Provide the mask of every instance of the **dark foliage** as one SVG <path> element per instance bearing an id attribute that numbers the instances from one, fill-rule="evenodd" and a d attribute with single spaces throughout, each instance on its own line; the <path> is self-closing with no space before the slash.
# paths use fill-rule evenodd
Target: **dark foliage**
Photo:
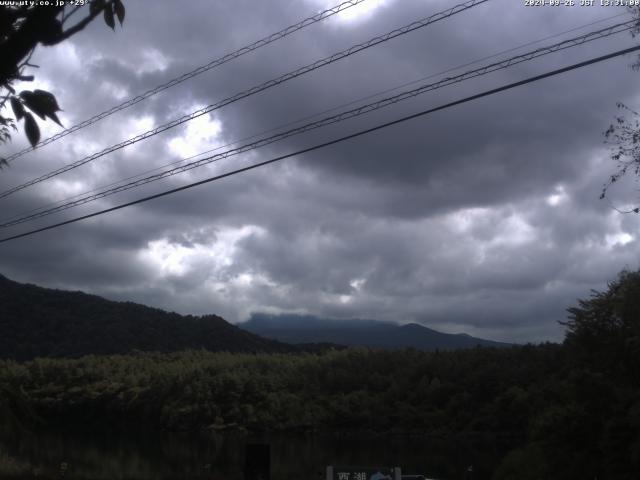
<path id="1" fill-rule="evenodd" d="M 605 140 L 611 147 L 610 157 L 616 164 L 616 170 L 605 184 L 601 192 L 600 199 L 604 199 L 607 195 L 610 188 L 619 181 L 628 173 L 632 173 L 637 180 L 640 176 L 640 130 L 639 113 L 621 102 L 617 102 L 617 106 L 623 112 L 614 118 L 613 122 L 604 133 Z M 630 32 L 635 39 L 640 33 L 640 6 L 634 6 L 632 1 L 632 6 L 627 7 L 628 12 L 637 20 L 635 26 Z M 619 213 L 640 213 L 640 206 L 634 206 L 624 210 L 614 207 Z M 640 55 L 632 65 L 633 70 L 640 71 Z"/>
<path id="2" fill-rule="evenodd" d="M 390 431 L 441 434 L 460 432 L 489 432 L 520 437 L 525 436 L 530 418 L 541 401 L 538 393 L 530 390 L 540 379 L 551 376 L 563 362 L 564 348 L 550 344 L 506 349 L 480 348 L 455 352 L 426 353 L 414 350 L 396 351 L 376 351 L 360 348 L 314 354 L 240 354 L 193 351 L 170 353 L 138 353 L 120 356 L 88 356 L 77 359 L 38 359 L 24 363 L 9 361 L 0 364 L 1 380 L 14 388 L 21 388 L 42 417 L 54 423 L 98 426 L 129 425 L 133 419 L 147 428 L 185 430 L 234 427 L 259 430 L 317 429 Z"/>
<path id="3" fill-rule="evenodd" d="M 26 108 L 44 120 L 48 118 L 61 125 L 57 115 L 60 109 L 53 94 L 42 90 L 23 90 L 18 94 L 14 87 L 17 82 L 28 82 L 34 79 L 33 75 L 25 75 L 25 69 L 38 67 L 29 63 L 34 50 L 40 45 L 52 46 L 62 42 L 81 31 L 101 13 L 105 22 L 110 28 L 115 29 L 115 17 L 122 26 L 125 16 L 125 7 L 121 0 L 89 0 L 81 2 L 51 2 L 47 5 L 34 5 L 38 2 L 15 2 L 11 5 L 0 5 L 0 109 L 9 101 L 15 118 L 0 115 L 0 144 L 11 139 L 11 129 L 17 131 L 16 123 L 23 119 L 25 133 L 31 145 L 35 146 L 40 140 L 40 129 L 33 115 L 25 110 Z M 85 15 L 75 22 L 69 20 L 82 9 Z M 6 159 L 0 157 L 0 168 L 7 164 Z"/>
<path id="4" fill-rule="evenodd" d="M 626 480 L 640 478 L 640 385 L 638 381 L 638 342 L 640 290 L 640 272 L 623 272 L 606 292 L 595 293 L 570 311 L 565 344 L 526 345 L 507 348 L 479 348 L 444 352 L 421 352 L 413 349 L 384 351 L 356 348 L 318 353 L 276 354 L 239 354 L 192 351 L 173 353 L 137 353 L 115 356 L 88 356 L 77 359 L 38 359 L 24 363 L 0 360 L 0 382 L 7 392 L 19 392 L 23 402 L 52 427 L 67 428 L 73 425 L 100 429 L 136 425 L 148 430 L 308 430 L 401 432 L 445 436 L 471 433 L 509 439 L 511 451 L 498 462 L 485 466 L 495 480 L 581 479 Z"/>

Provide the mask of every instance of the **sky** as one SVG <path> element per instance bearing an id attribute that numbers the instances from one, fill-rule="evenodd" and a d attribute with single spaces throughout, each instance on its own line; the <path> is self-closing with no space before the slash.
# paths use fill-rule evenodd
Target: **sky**
<path id="1" fill-rule="evenodd" d="M 608 201 L 598 199 L 603 185 L 616 168 L 603 134 L 619 111 L 617 101 L 638 109 L 640 74 L 630 67 L 635 57 L 628 55 L 421 117 L 361 137 L 142 204 L 0 245 L 0 273 L 14 280 L 54 288 L 85 291 L 116 300 L 133 301 L 185 314 L 218 314 L 234 324 L 248 319 L 252 312 L 308 314 L 328 318 L 360 318 L 419 323 L 437 330 L 511 342 L 562 341 L 567 309 L 616 278 L 621 269 L 640 269 L 640 216 L 620 214 L 611 205 L 622 208 L 640 203 L 637 181 L 630 176 L 610 190 Z M 244 99 L 0 200 L 2 220 L 194 155 L 229 144 L 338 107 L 338 111 L 391 95 L 379 93 L 421 80 L 392 94 L 631 18 L 624 8 L 595 6 L 527 7 L 524 1 L 493 0 Z M 336 4 L 325 0 L 193 0 L 189 2 L 125 0 L 126 19 L 114 32 L 100 20 L 56 47 L 39 47 L 33 58 L 35 80 L 18 88 L 50 90 L 64 111 L 58 114 L 66 128 L 234 50 Z M 454 6 L 458 1 L 368 0 L 356 7 L 189 80 L 65 138 L 20 157 L 0 172 L 0 189 L 5 190 L 178 117 L 374 37 Z M 288 153 L 560 67 L 637 44 L 627 32 L 418 96 L 372 113 L 282 141 L 39 220 L 2 230 L 3 237 L 82 215 Z M 28 145 L 22 131 L 0 151 L 10 154 Z M 45 138 L 61 130 L 51 121 L 40 124 Z M 500 53 L 556 34 L 562 35 L 506 53 Z M 498 53 L 494 58 L 442 73 Z"/>

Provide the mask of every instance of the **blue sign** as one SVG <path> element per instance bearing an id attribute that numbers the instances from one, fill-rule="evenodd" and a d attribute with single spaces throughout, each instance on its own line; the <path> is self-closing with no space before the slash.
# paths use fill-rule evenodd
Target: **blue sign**
<path id="1" fill-rule="evenodd" d="M 391 467 L 376 467 L 330 466 L 327 469 L 327 480 L 398 480 L 400 477 L 400 469 Z"/>

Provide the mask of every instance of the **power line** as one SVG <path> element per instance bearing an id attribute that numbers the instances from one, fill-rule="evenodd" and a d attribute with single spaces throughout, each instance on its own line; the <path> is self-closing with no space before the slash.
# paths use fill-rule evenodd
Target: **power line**
<path id="1" fill-rule="evenodd" d="M 3 223 L 54 207 L 90 194 L 148 174 L 171 166 L 180 164 L 187 161 L 238 143 L 253 139 L 289 126 L 303 122 L 354 104 L 392 92 L 408 86 L 458 70 L 505 54 L 519 50 L 527 46 L 535 45 L 547 40 L 554 38 L 619 17 L 629 15 L 626 13 L 620 13 L 577 26 L 536 40 L 527 42 L 511 48 L 462 64 L 389 88 L 330 108 L 262 131 L 195 154 L 124 178 L 63 199 L 46 204 L 11 216 L 2 220 Z"/>
<path id="2" fill-rule="evenodd" d="M 122 185 L 91 195 L 87 195 L 76 200 L 27 216 L 0 224 L 0 228 L 4 228 L 42 217 L 93 201 L 196 168 L 235 155 L 308 131 L 370 112 L 426 92 L 489 73 L 548 54 L 628 30 L 634 22 L 630 21 L 577 37 L 546 47 L 541 48 L 455 76 L 446 78 L 438 82 L 422 86 L 416 89 L 372 103 L 284 132 L 221 153 L 216 155 Z"/>
<path id="3" fill-rule="evenodd" d="M 398 124 L 455 106 L 531 83 L 620 56 L 640 50 L 640 46 L 635 46 L 598 57 L 515 82 L 436 107 L 429 109 L 351 134 L 261 162 L 196 182 L 99 211 L 54 224 L 0 239 L 0 244 L 16 239 L 21 238 L 108 213 L 165 196 L 251 170 L 295 156 L 317 150 Z"/>
<path id="4" fill-rule="evenodd" d="M 98 152 L 22 184 L 0 193 L 0 198 L 6 197 L 18 191 L 81 166 L 105 155 L 156 135 L 174 127 L 206 114 L 242 99 L 260 92 L 330 64 L 364 50 L 452 16 L 484 3 L 490 0 L 468 0 L 468 1 L 420 20 L 411 23 L 380 36 L 375 37 L 363 43 L 354 46 L 256 86 L 186 115 Z"/>
<path id="5" fill-rule="evenodd" d="M 513 66 L 536 58 L 580 45 L 626 31 L 635 26 L 635 21 L 628 21 L 566 40 L 549 46 L 543 47 L 451 77 L 407 91 L 331 116 L 280 133 L 180 166 L 165 171 L 81 197 L 63 204 L 9 221 L 0 224 L 0 228 L 5 228 L 40 218 L 100 199 L 156 181 L 261 147 L 293 136 L 368 113 L 416 96 L 424 93 Z"/>
<path id="6" fill-rule="evenodd" d="M 262 131 L 195 154 L 130 176 L 57 201 L 51 202 L 32 209 L 15 214 L 0 221 L 6 222 L 58 206 L 87 195 L 160 170 L 164 168 L 180 164 L 201 156 L 267 134 L 340 109 L 373 98 L 395 91 L 408 86 L 417 84 L 423 81 L 443 75 L 477 63 L 519 50 L 527 46 L 535 45 L 547 40 L 554 38 L 626 15 L 628 13 L 620 13 L 578 26 L 532 41 L 462 64 L 386 89 L 330 108 Z M 1 228 L 4 223 L 0 223 Z"/>
<path id="7" fill-rule="evenodd" d="M 11 162 L 17 158 L 37 148 L 44 146 L 101 120 L 117 112 L 130 107 L 154 95 L 228 62 L 283 38 L 300 30 L 330 17 L 367 0 L 349 0 L 305 19 L 299 22 L 232 52 L 170 80 L 167 82 L 83 121 L 39 142 L 33 147 L 26 148 L 6 158 L 6 162 Z"/>

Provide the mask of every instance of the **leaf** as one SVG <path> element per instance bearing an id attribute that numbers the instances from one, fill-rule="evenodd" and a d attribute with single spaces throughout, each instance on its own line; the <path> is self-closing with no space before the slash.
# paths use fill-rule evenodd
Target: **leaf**
<path id="1" fill-rule="evenodd" d="M 0 158 L 0 170 L 6 166 L 8 166 L 8 163 L 6 159 L 4 158 Z"/>
<path id="2" fill-rule="evenodd" d="M 49 108 L 51 112 L 61 111 L 61 110 L 54 95 L 49 92 L 42 90 L 36 89 L 33 93 L 39 97 L 43 103 L 46 103 Z"/>
<path id="3" fill-rule="evenodd" d="M 30 143 L 33 148 L 39 142 L 40 136 L 40 131 L 38 126 L 34 118 L 30 113 L 26 112 L 24 116 L 25 122 L 25 132 Z"/>
<path id="4" fill-rule="evenodd" d="M 42 106 L 38 100 L 37 96 L 34 95 L 34 92 L 28 90 L 20 92 L 20 97 L 23 99 L 25 106 L 42 118 L 44 120 L 46 119 L 45 115 L 43 111 Z"/>
<path id="5" fill-rule="evenodd" d="M 20 93 L 20 95 L 26 106 L 44 120 L 48 117 L 52 119 L 61 126 L 61 124 L 55 112 L 60 111 L 60 109 L 54 95 L 49 92 L 42 90 L 37 90 L 33 91 L 24 91 Z"/>
<path id="6" fill-rule="evenodd" d="M 114 0 L 114 10 L 117 17 L 121 26 L 122 26 L 125 16 L 125 9 L 124 5 L 121 0 Z"/>
<path id="7" fill-rule="evenodd" d="M 53 113 L 49 114 L 49 117 L 60 126 L 63 127 L 63 126 L 56 114 L 57 113 Z"/>
<path id="8" fill-rule="evenodd" d="M 105 22 L 108 26 L 114 30 L 115 30 L 115 24 L 113 8 L 113 4 L 108 4 L 104 9 L 104 18 Z"/>
<path id="9" fill-rule="evenodd" d="M 17 120 L 20 120 L 24 115 L 24 108 L 22 104 L 18 98 L 16 97 L 11 97 L 10 100 L 11 105 L 15 116 Z"/>

